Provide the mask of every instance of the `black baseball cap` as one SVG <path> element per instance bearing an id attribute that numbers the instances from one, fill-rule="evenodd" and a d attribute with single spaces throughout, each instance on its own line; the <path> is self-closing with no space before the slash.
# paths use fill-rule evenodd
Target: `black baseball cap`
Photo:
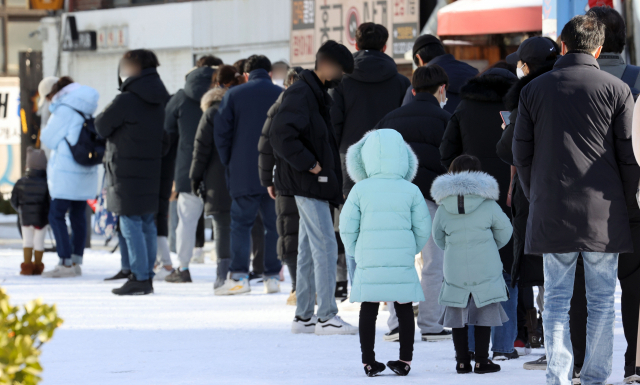
<path id="1" fill-rule="evenodd" d="M 548 55 L 556 51 L 554 44 L 547 38 L 540 36 L 536 36 L 527 39 L 521 43 L 516 52 L 509 55 L 505 58 L 508 64 L 516 65 L 518 61 L 522 61 L 524 63 L 544 63 Z"/>
<path id="2" fill-rule="evenodd" d="M 422 35 L 417 38 L 414 43 L 413 48 L 413 57 L 415 57 L 416 53 L 422 48 L 428 45 L 433 44 L 437 44 L 442 45 L 441 41 L 436 37 L 432 35 L 426 34 L 427 35 Z"/>

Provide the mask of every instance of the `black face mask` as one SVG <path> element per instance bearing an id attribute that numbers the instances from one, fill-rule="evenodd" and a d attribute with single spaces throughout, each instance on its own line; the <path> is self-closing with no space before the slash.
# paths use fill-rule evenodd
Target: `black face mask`
<path id="1" fill-rule="evenodd" d="M 342 79 L 342 75 L 340 78 L 331 80 L 326 80 L 324 83 L 325 87 L 326 87 L 329 89 L 336 88 L 340 83 Z"/>

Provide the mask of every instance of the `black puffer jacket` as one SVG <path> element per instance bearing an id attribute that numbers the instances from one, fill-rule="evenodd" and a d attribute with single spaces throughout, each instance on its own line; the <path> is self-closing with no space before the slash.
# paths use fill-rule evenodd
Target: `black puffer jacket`
<path id="1" fill-rule="evenodd" d="M 163 133 L 164 109 L 169 95 L 155 68 L 150 68 L 142 71 L 140 75 L 128 78 L 121 86 L 121 93 L 113 101 L 94 121 L 98 133 L 107 140 L 105 159 L 105 166 L 107 190 L 107 209 L 115 214 L 131 216 L 157 213 L 159 205 L 159 196 L 161 173 L 161 160 L 163 149 Z"/>
<path id="2" fill-rule="evenodd" d="M 10 201 L 13 208 L 19 213 L 21 226 L 33 226 L 40 229 L 44 228 L 48 223 L 48 217 L 50 202 L 46 174 L 46 170 L 27 169 L 24 177 L 20 178 L 16 183 L 13 188 Z"/>
<path id="3" fill-rule="evenodd" d="M 225 168 L 220 159 L 214 141 L 214 118 L 217 113 L 221 101 L 227 90 L 226 88 L 214 88 L 203 95 L 201 102 L 201 109 L 204 111 L 197 129 L 194 146 L 193 157 L 189 174 L 190 179 L 195 180 L 203 180 L 205 185 L 206 192 L 205 205 L 204 209 L 206 215 L 211 215 L 230 211 L 231 203 L 231 199 L 227 187 L 225 173 Z"/>
<path id="4" fill-rule="evenodd" d="M 436 98 L 431 94 L 424 92 L 416 95 L 413 101 L 393 111 L 387 115 L 376 125 L 375 129 L 391 128 L 399 132 L 411 147 L 419 159 L 418 171 L 413 183 L 417 185 L 426 199 L 431 199 L 430 191 L 432 183 L 437 176 L 444 174 L 447 170 L 441 165 L 439 148 L 448 122 L 451 117 L 450 113 L 441 108 Z"/>
<path id="5" fill-rule="evenodd" d="M 336 207 L 343 203 L 341 188 L 342 184 L 342 175 L 336 142 L 330 119 L 329 110 L 331 99 L 323 85 L 313 71 L 303 70 L 300 74 L 300 79 L 285 91 L 278 113 L 274 116 L 270 134 L 270 142 L 276 157 L 275 180 L 276 189 L 281 195 L 291 196 L 298 195 L 328 201 Z M 317 176 L 309 172 L 318 161 L 323 169 Z"/>
<path id="6" fill-rule="evenodd" d="M 262 186 L 268 187 L 273 185 L 273 171 L 275 164 L 275 158 L 273 153 L 273 149 L 269 141 L 270 129 L 273 118 L 277 113 L 282 102 L 283 96 L 285 94 L 281 94 L 276 101 L 271 107 L 267 113 L 267 118 L 263 127 L 258 144 L 259 157 L 258 162 L 260 181 Z"/>
<path id="7" fill-rule="evenodd" d="M 175 179 L 177 192 L 191 192 L 191 186 L 189 176 L 189 171 L 191 166 L 196 132 L 203 112 L 200 107 L 201 99 L 211 86 L 215 69 L 211 67 L 201 67 L 193 70 L 186 77 L 185 87 L 177 92 L 171 99 L 166 107 L 165 130 L 174 138 L 178 138 L 178 149 L 176 163 Z"/>
<path id="8" fill-rule="evenodd" d="M 166 130 L 163 139 L 163 156 L 161 160 L 161 169 L 160 190 L 159 205 L 156 223 L 157 229 L 157 235 L 167 237 L 169 236 L 169 211 L 170 203 L 169 201 L 171 196 L 174 178 L 176 154 L 177 154 L 177 142 L 172 142 Z"/>
<path id="9" fill-rule="evenodd" d="M 354 70 L 352 74 L 345 76 L 338 87 L 329 91 L 334 103 L 331 108 L 331 120 L 335 130 L 340 154 L 344 155 L 349 147 L 358 141 L 369 131 L 388 113 L 401 106 L 404 95 L 411 82 L 407 77 L 398 73 L 394 60 L 383 52 L 375 51 L 359 51 L 354 54 Z M 345 177 L 343 183 L 343 193 L 347 196 L 354 184 L 350 178 Z M 344 156 L 342 156 L 343 162 L 342 167 L 343 175 L 346 175 L 346 168 L 344 164 Z"/>
<path id="10" fill-rule="evenodd" d="M 279 236 L 277 246 L 277 253 L 280 260 L 285 262 L 297 259 L 298 249 L 299 215 L 295 197 L 289 196 L 278 195 L 276 199 L 275 206 L 277 217 L 276 226 L 277 224 L 277 231 Z"/>
<path id="11" fill-rule="evenodd" d="M 529 215 L 529 202 L 525 197 L 517 174 L 513 178 L 511 208 L 513 231 L 513 248 L 514 258 L 511 273 L 511 287 L 518 285 L 525 287 L 534 286 L 542 286 L 544 282 L 543 260 L 541 255 L 525 254 L 526 221 Z M 510 123 L 505 129 L 500 140 L 496 146 L 496 153 L 506 164 L 513 165 L 512 142 L 514 129 L 517 116 L 521 90 L 535 78 L 553 69 L 552 63 L 518 80 L 511 88 L 504 98 L 506 111 L 511 111 Z"/>
<path id="12" fill-rule="evenodd" d="M 483 171 L 493 176 L 498 182 L 500 190 L 500 198 L 498 202 L 505 213 L 510 214 L 510 209 L 506 204 L 510 180 L 510 167 L 499 159 L 495 151 L 496 145 L 502 134 L 502 119 L 499 112 L 505 110 L 503 98 L 517 78 L 514 74 L 504 69 L 491 69 L 481 76 L 471 79 L 461 90 L 461 101 L 447 126 L 440 149 L 443 165 L 448 169 L 452 161 L 460 155 L 467 154 L 475 156 L 480 159 Z M 511 243 L 499 250 L 505 271 L 510 272 L 513 260 L 513 247 Z"/>

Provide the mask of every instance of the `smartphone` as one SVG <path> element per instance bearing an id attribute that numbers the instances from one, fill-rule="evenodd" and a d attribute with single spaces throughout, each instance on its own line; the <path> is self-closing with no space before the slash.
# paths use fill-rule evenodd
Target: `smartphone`
<path id="1" fill-rule="evenodd" d="M 510 118 L 511 112 L 507 111 L 500 111 L 500 114 L 505 125 L 505 127 L 509 125 L 510 123 Z"/>

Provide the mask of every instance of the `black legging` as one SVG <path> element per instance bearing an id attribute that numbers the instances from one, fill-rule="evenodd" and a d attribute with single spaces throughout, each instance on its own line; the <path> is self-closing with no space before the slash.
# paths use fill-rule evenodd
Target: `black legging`
<path id="1" fill-rule="evenodd" d="M 375 340 L 375 327 L 380 304 L 377 302 L 363 302 L 361 305 L 359 321 L 359 332 L 363 364 L 373 364 L 375 361 L 375 354 L 374 350 Z M 409 362 L 412 361 L 414 339 L 415 333 L 415 324 L 412 303 L 401 304 L 394 302 L 393 304 L 399 321 L 400 351 L 400 360 Z"/>
<path id="2" fill-rule="evenodd" d="M 489 357 L 489 345 L 491 333 L 491 327 L 485 326 L 474 326 L 475 346 L 475 352 L 476 362 L 480 362 L 483 363 L 487 361 Z M 463 328 L 452 328 L 453 340 L 457 358 L 458 361 L 467 361 L 469 358 L 468 333 L 468 325 Z"/>

